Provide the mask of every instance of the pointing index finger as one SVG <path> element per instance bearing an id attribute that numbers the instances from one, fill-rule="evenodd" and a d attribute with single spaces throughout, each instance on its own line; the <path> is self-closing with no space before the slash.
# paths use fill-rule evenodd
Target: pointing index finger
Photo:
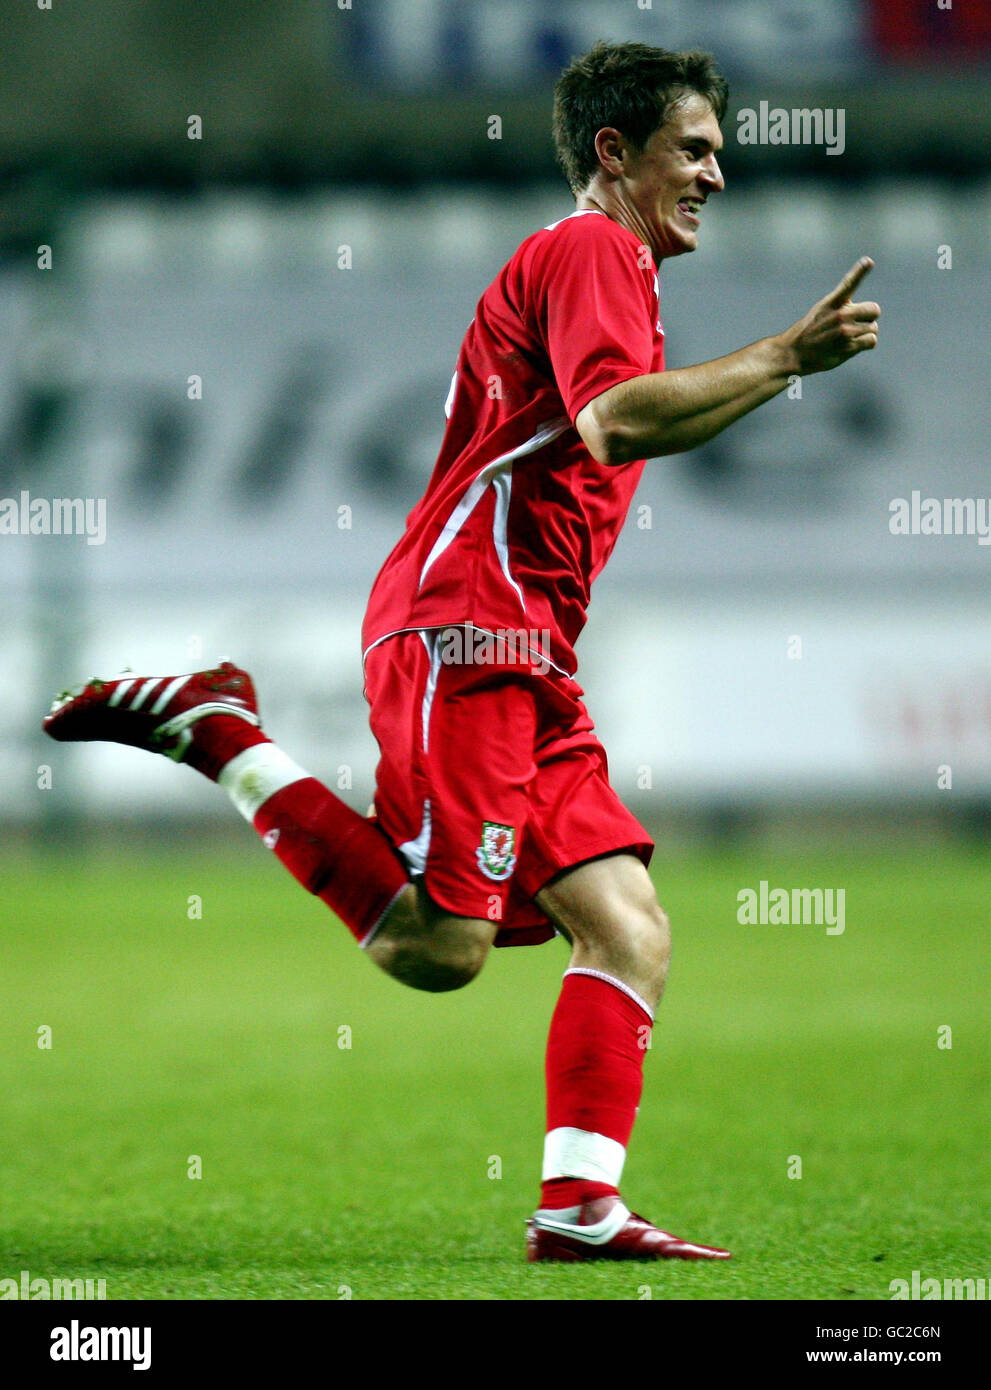
<path id="1" fill-rule="evenodd" d="M 838 306 L 848 301 L 851 297 L 853 292 L 874 266 L 874 262 L 868 257 L 862 257 L 847 273 L 828 297 L 828 302 L 833 305 Z"/>

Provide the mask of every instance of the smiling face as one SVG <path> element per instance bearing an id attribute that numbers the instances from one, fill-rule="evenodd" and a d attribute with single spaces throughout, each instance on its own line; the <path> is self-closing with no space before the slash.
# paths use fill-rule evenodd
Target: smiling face
<path id="1" fill-rule="evenodd" d="M 656 261 L 696 250 L 703 204 L 712 193 L 721 191 L 725 184 L 716 157 L 724 142 L 710 102 L 696 92 L 689 92 L 671 107 L 664 125 L 654 132 L 638 152 L 618 130 L 602 129 L 595 139 L 601 167 L 577 202 L 579 207 L 597 207 L 639 235 L 650 248 Z"/>

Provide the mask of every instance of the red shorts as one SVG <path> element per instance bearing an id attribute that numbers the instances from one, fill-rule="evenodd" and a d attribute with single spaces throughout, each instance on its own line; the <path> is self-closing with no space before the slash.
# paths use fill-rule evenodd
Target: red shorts
<path id="1" fill-rule="evenodd" d="M 370 724 L 380 748 L 374 807 L 377 822 L 436 904 L 455 914 L 499 922 L 496 946 L 532 944 L 550 939 L 555 931 L 532 899 L 560 872 L 602 855 L 627 849 L 649 864 L 654 842 L 609 785 L 606 757 L 575 681 L 559 674 L 543 675 L 518 666 L 444 663 L 441 630 L 397 634 L 369 651 L 365 666 L 365 695 L 371 707 Z"/>

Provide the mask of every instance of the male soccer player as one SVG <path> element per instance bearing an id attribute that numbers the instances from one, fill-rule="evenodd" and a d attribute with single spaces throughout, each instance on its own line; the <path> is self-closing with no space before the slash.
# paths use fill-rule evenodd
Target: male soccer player
<path id="1" fill-rule="evenodd" d="M 676 1238 L 628 1211 L 619 1194 L 620 1175 L 641 1092 L 643 1058 L 667 971 L 670 932 L 647 873 L 652 840 L 610 787 L 605 758 L 575 680 L 574 644 L 584 624 L 590 587 L 612 551 L 646 459 L 692 449 L 783 390 L 790 377 L 830 369 L 877 344 L 879 307 L 850 298 L 872 263 L 864 258 L 795 325 L 717 360 L 666 373 L 658 307 L 660 262 L 695 250 L 705 203 L 725 186 L 717 160 L 728 89 L 708 54 L 670 52 L 637 44 L 599 45 L 567 68 L 557 84 L 554 127 L 559 158 L 577 201 L 577 211 L 526 239 L 481 298 L 464 339 L 447 403 L 448 424 L 434 472 L 374 585 L 364 624 L 365 691 L 380 752 L 373 817 L 363 818 L 305 772 L 261 732 L 251 677 L 230 663 L 189 676 L 97 680 L 57 701 L 44 726 L 55 739 L 110 739 L 166 754 L 217 780 L 290 872 L 342 919 L 374 962 L 403 983 L 432 992 L 462 987 L 478 973 L 491 947 L 536 943 L 559 933 L 572 949 L 546 1047 L 547 1121 L 540 1204 L 527 1229 L 529 1259 L 726 1258 L 729 1252 Z"/>

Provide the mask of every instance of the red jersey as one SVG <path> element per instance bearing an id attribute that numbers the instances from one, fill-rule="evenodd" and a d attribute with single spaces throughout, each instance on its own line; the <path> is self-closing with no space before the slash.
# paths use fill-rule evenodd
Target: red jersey
<path id="1" fill-rule="evenodd" d="M 440 454 L 424 495 L 407 518 L 406 531 L 385 562 L 372 589 L 362 632 L 364 652 L 399 631 L 469 624 L 492 633 L 524 631 L 550 635 L 540 642 L 541 656 L 569 676 L 575 672 L 574 644 L 585 623 L 591 584 L 609 558 L 626 516 L 645 461 L 613 466 L 596 463 L 573 425 L 584 405 L 619 382 L 663 369 L 663 331 L 658 315 L 658 276 L 649 251 L 634 234 L 600 212 L 577 212 L 527 238 L 481 298 L 462 345 L 446 407 L 448 422 Z"/>

